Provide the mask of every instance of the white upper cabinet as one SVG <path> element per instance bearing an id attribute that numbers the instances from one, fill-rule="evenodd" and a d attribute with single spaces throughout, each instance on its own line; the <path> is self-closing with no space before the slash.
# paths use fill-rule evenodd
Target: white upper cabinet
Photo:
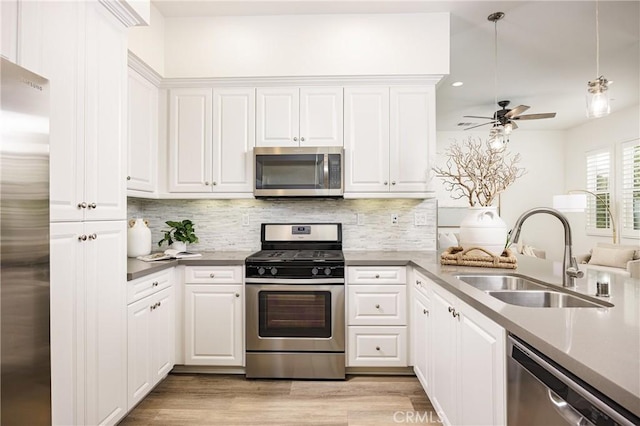
<path id="1" fill-rule="evenodd" d="M 123 26 L 98 3 L 68 2 L 21 2 L 21 19 L 19 29 L 21 65 L 50 79 L 50 200 L 52 221 L 101 220 L 126 219 L 125 142 L 124 121 L 126 85 L 126 36 Z"/>
<path id="2" fill-rule="evenodd" d="M 212 174 L 211 168 L 212 102 L 212 89 L 171 89 L 170 96 L 169 151 L 169 192 L 208 192 Z"/>
<path id="3" fill-rule="evenodd" d="M 17 62 L 17 44 L 18 22 L 18 0 L 3 0 L 0 4 L 0 15 L 1 19 L 0 36 L 0 54 L 7 59 L 15 63 Z"/>
<path id="4" fill-rule="evenodd" d="M 345 192 L 388 192 L 389 170 L 389 87 L 368 87 L 356 88 L 345 88 L 345 110 L 344 135 L 345 157 Z"/>
<path id="5" fill-rule="evenodd" d="M 345 88 L 345 121 L 344 125 L 346 166 L 345 197 L 371 196 L 402 196 L 427 197 L 429 189 L 429 171 L 435 152 L 435 87 L 429 85 L 412 87 L 353 87 Z"/>
<path id="6" fill-rule="evenodd" d="M 390 136 L 389 171 L 391 183 L 390 190 L 396 192 L 425 192 L 429 191 L 430 173 L 430 168 L 435 156 L 435 86 L 424 86 L 420 87 L 406 87 L 390 88 Z"/>
<path id="7" fill-rule="evenodd" d="M 249 193 L 253 192 L 253 177 L 252 152 L 255 142 L 255 90 L 245 88 L 213 89 L 213 147 L 212 186 L 213 190 L 228 192 Z"/>
<path id="8" fill-rule="evenodd" d="M 128 146 L 127 189 L 148 192 L 156 192 L 157 173 L 156 168 L 157 163 L 158 129 L 158 107 L 159 103 L 158 88 L 152 83 L 130 67 L 128 77 Z"/>
<path id="9" fill-rule="evenodd" d="M 283 88 L 257 88 L 256 146 L 263 147 L 334 146 L 343 146 L 343 91 L 341 87 L 322 87 L 306 88 L 287 87 Z"/>
<path id="10" fill-rule="evenodd" d="M 227 89 L 192 88 L 170 90 L 169 159 L 169 192 L 252 193 L 252 151 L 255 139 L 255 90 L 251 88 Z"/>

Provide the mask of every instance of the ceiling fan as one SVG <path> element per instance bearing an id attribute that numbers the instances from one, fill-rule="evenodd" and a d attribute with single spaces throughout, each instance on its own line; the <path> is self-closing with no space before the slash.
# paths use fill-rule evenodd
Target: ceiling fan
<path id="1" fill-rule="evenodd" d="M 489 122 L 465 128 L 464 130 L 468 130 L 490 124 L 497 126 L 503 126 L 506 133 L 518 128 L 518 127 L 515 121 L 522 120 L 529 120 L 551 118 L 555 118 L 556 112 L 520 115 L 531 107 L 524 105 L 520 105 L 512 109 L 506 108 L 510 104 L 510 100 L 503 100 L 498 102 L 498 104 L 502 109 L 497 110 L 492 117 L 466 115 L 465 118 L 477 118 L 490 120 Z"/>

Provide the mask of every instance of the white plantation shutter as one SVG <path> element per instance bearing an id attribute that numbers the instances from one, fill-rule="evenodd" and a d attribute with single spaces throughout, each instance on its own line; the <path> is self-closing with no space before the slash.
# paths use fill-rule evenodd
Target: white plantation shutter
<path id="1" fill-rule="evenodd" d="M 622 144 L 622 157 L 621 161 L 622 171 L 622 185 L 621 189 L 622 203 L 622 235 L 629 238 L 640 238 L 640 139 Z"/>
<path id="2" fill-rule="evenodd" d="M 611 169 L 611 154 L 609 150 L 600 150 L 587 152 L 586 163 L 586 168 L 587 176 L 586 189 L 598 195 L 598 197 L 590 196 L 587 197 L 587 216 L 586 221 L 587 233 L 601 235 L 606 231 L 611 229 L 610 219 L 607 210 L 610 204 L 612 190 L 611 179 L 612 174 Z"/>

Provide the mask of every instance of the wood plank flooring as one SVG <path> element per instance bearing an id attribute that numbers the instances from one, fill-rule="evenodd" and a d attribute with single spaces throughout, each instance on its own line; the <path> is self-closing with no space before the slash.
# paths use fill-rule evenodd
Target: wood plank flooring
<path id="1" fill-rule="evenodd" d="M 350 376 L 344 381 L 279 380 L 247 379 L 242 375 L 184 374 L 171 374 L 158 386 L 119 424 L 128 426 L 137 425 L 341 425 L 358 426 L 412 424 L 438 424 L 439 419 L 427 396 L 414 376 Z"/>

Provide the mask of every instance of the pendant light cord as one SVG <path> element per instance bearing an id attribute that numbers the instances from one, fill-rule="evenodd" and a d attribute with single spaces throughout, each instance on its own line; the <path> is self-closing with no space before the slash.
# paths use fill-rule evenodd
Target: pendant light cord
<path id="1" fill-rule="evenodd" d="M 598 0 L 596 0 L 596 15 L 595 13 L 596 19 L 596 77 L 598 78 L 600 77 L 599 66 L 599 12 L 599 4 Z"/>
<path id="2" fill-rule="evenodd" d="M 494 22 L 494 105 L 498 105 L 498 92 L 497 94 L 498 86 L 498 51 L 497 30 L 497 26 L 498 18 Z M 494 116 L 494 120 L 498 119 L 495 113 Z M 495 122 L 494 125 L 495 127 Z"/>

